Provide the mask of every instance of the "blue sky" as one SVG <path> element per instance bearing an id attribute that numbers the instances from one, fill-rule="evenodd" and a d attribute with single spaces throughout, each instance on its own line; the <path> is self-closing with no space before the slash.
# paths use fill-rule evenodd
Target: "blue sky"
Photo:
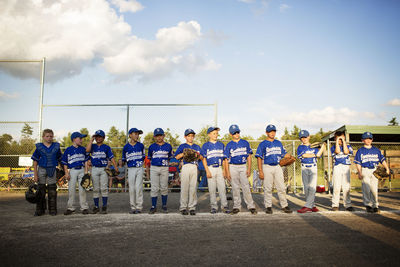
<path id="1" fill-rule="evenodd" d="M 7 59 L 47 58 L 46 78 L 44 104 L 114 103 L 218 103 L 218 123 L 224 135 L 231 123 L 239 124 L 243 133 L 258 137 L 263 133 L 268 123 L 277 124 L 279 136 L 285 127 L 292 128 L 294 124 L 315 133 L 320 128 L 332 130 L 344 124 L 385 125 L 394 115 L 400 120 L 400 50 L 400 19 L 400 3 L 396 1 L 274 1 L 247 0 L 157 1 L 94 0 L 61 2 L 36 0 L 17 3 L 8 0 L 0 10 L 0 28 L 4 34 L 0 41 L 0 56 Z M 22 69 L 8 63 L 0 65 L 0 120 L 37 120 L 39 95 L 39 67 L 32 66 Z M 58 137 L 86 126 L 92 131 L 101 128 L 107 131 L 111 125 L 125 129 L 125 111 L 120 108 L 44 108 L 44 127 L 53 128 Z M 213 108 L 138 108 L 131 111 L 131 125 L 151 132 L 156 127 L 169 128 L 182 136 L 183 129 L 191 127 L 197 130 L 213 121 Z"/>

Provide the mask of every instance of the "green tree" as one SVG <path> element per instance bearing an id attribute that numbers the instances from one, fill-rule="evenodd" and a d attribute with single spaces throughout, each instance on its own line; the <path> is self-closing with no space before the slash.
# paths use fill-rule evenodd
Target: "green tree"
<path id="1" fill-rule="evenodd" d="M 33 127 L 32 127 L 27 123 L 25 123 L 21 131 L 23 137 L 30 137 L 32 135 L 33 131 Z"/>
<path id="2" fill-rule="evenodd" d="M 298 140 L 298 136 L 300 131 L 300 128 L 298 126 L 294 125 L 292 130 L 289 134 L 289 132 L 286 126 L 285 128 L 284 135 L 282 135 L 281 140 Z"/>
<path id="3" fill-rule="evenodd" d="M 149 132 L 144 136 L 143 141 L 144 147 L 147 149 L 153 142 L 154 144 L 153 132 Z"/>
<path id="4" fill-rule="evenodd" d="M 114 126 L 112 126 L 107 134 L 107 142 L 110 147 L 123 147 L 126 143 L 126 135 L 124 131 L 120 131 Z"/>
<path id="5" fill-rule="evenodd" d="M 0 154 L 4 155 L 9 154 L 11 154 L 11 144 L 13 140 L 13 137 L 11 135 L 7 134 L 4 134 L 0 136 Z"/>
<path id="6" fill-rule="evenodd" d="M 397 126 L 400 124 L 397 122 L 397 118 L 395 117 L 393 117 L 389 122 L 388 126 Z"/>
<path id="7" fill-rule="evenodd" d="M 208 125 L 207 125 L 202 128 L 201 128 L 199 132 L 196 133 L 196 138 L 195 136 L 194 143 L 195 143 L 201 146 L 209 140 L 208 136 L 207 131 L 210 126 Z"/>
<path id="8" fill-rule="evenodd" d="M 175 150 L 181 143 L 178 139 L 179 137 L 179 135 L 177 134 L 174 135 L 172 134 L 170 129 L 168 127 L 165 132 L 165 142 L 169 143 Z"/>

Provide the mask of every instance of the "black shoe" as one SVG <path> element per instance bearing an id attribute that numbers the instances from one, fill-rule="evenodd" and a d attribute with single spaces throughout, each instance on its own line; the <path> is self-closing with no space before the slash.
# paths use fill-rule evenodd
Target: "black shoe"
<path id="1" fill-rule="evenodd" d="M 141 214 L 141 210 L 137 210 L 136 209 L 135 214 Z"/>
<path id="2" fill-rule="evenodd" d="M 190 210 L 190 215 L 196 215 L 196 211 L 194 210 Z"/>
<path id="3" fill-rule="evenodd" d="M 266 208 L 265 212 L 268 214 L 272 214 L 273 212 L 271 207 L 267 207 L 269 208 Z"/>
<path id="4" fill-rule="evenodd" d="M 75 211 L 67 209 L 64 213 L 64 215 L 70 215 Z"/>
<path id="5" fill-rule="evenodd" d="M 179 212 L 183 215 L 188 215 L 188 211 L 185 209 L 183 210 L 182 210 Z"/>
<path id="6" fill-rule="evenodd" d="M 256 215 L 257 214 L 257 210 L 255 208 L 251 208 L 253 209 L 250 209 L 250 211 L 252 215 Z"/>
<path id="7" fill-rule="evenodd" d="M 286 213 L 292 213 L 292 210 L 287 206 L 283 208 L 282 207 L 282 211 Z"/>
<path id="8" fill-rule="evenodd" d="M 374 208 L 373 209 L 373 213 L 380 213 L 380 209 L 376 207 Z"/>
<path id="9" fill-rule="evenodd" d="M 107 206 L 103 206 L 101 212 L 101 214 L 107 214 Z"/>
<path id="10" fill-rule="evenodd" d="M 213 208 L 214 209 L 211 209 L 210 213 L 212 214 L 216 214 L 217 212 L 217 210 Z"/>
<path id="11" fill-rule="evenodd" d="M 347 210 L 345 211 L 353 212 L 354 210 L 354 208 L 353 207 L 349 207 L 345 209 Z"/>
<path id="12" fill-rule="evenodd" d="M 339 211 L 339 208 L 337 207 L 332 207 L 332 209 L 330 210 L 335 211 Z"/>
<path id="13" fill-rule="evenodd" d="M 224 207 L 223 209 L 222 207 L 222 212 L 226 214 L 230 214 L 231 212 L 228 207 Z"/>
<path id="14" fill-rule="evenodd" d="M 92 212 L 92 214 L 96 214 L 100 211 L 99 207 L 95 207 L 97 206 L 93 207 Z"/>
<path id="15" fill-rule="evenodd" d="M 231 213 L 233 215 L 237 214 L 241 211 L 239 209 L 235 208 L 234 208 Z"/>
<path id="16" fill-rule="evenodd" d="M 152 207 L 149 212 L 149 214 L 155 214 L 157 210 L 155 207 Z"/>
<path id="17" fill-rule="evenodd" d="M 84 215 L 88 215 L 89 214 L 89 210 L 88 209 L 84 209 L 83 211 L 82 209 L 82 214 Z"/>
<path id="18" fill-rule="evenodd" d="M 36 210 L 38 211 L 35 211 L 34 216 L 41 216 L 45 214 L 45 212 L 40 210 Z"/>
<path id="19" fill-rule="evenodd" d="M 136 214 L 136 210 L 132 209 L 129 211 L 129 214 Z"/>
<path id="20" fill-rule="evenodd" d="M 168 211 L 167 206 L 162 206 L 162 212 L 166 214 L 168 213 Z"/>
<path id="21" fill-rule="evenodd" d="M 368 213 L 372 213 L 373 211 L 372 207 L 370 206 L 366 206 L 366 210 Z"/>

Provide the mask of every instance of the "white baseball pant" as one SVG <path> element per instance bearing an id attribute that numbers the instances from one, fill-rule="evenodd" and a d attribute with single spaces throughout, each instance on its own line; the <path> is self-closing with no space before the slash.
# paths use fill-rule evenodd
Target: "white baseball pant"
<path id="1" fill-rule="evenodd" d="M 180 210 L 184 210 L 188 208 L 190 209 L 188 210 L 194 210 L 196 209 L 197 201 L 197 166 L 194 164 L 186 164 L 182 166 L 181 177 L 181 182 L 180 205 Z"/>
<path id="2" fill-rule="evenodd" d="M 132 210 L 142 210 L 143 206 L 143 167 L 129 167 L 128 170 L 129 195 L 130 199 L 130 206 Z"/>
<path id="3" fill-rule="evenodd" d="M 243 197 L 248 209 L 254 209 L 255 205 L 251 195 L 249 181 L 247 177 L 247 168 L 246 164 L 239 165 L 229 164 L 229 168 L 231 176 L 231 180 L 233 199 L 234 204 L 233 205 L 233 209 L 241 209 L 241 200 L 240 189 L 242 189 Z"/>
<path id="4" fill-rule="evenodd" d="M 281 207 L 283 208 L 288 206 L 286 195 L 286 187 L 284 182 L 284 178 L 282 169 L 280 165 L 273 166 L 266 164 L 263 165 L 264 179 L 264 202 L 265 208 L 272 207 L 272 191 L 274 183 L 277 190 L 280 203 Z"/>
<path id="5" fill-rule="evenodd" d="M 209 167 L 210 173 L 211 171 L 212 178 L 208 178 L 208 184 L 210 196 L 210 201 L 211 209 L 218 209 L 218 206 L 216 196 L 216 192 L 218 186 L 218 191 L 221 203 L 221 209 L 224 208 L 228 207 L 228 205 L 226 195 L 226 189 L 225 180 L 223 176 L 222 169 L 219 167 L 211 167 L 213 166 Z"/>
<path id="6" fill-rule="evenodd" d="M 83 168 L 81 169 L 70 169 L 69 171 L 70 179 L 68 183 L 68 196 L 67 209 L 70 210 L 74 211 L 75 210 L 74 206 L 76 189 L 76 184 L 78 181 L 79 196 L 80 206 L 80 210 L 88 209 L 89 207 L 86 198 L 87 191 L 80 185 L 82 178 L 84 175 L 84 170 Z"/>
<path id="7" fill-rule="evenodd" d="M 343 192 L 343 203 L 345 208 L 351 207 L 352 206 L 350 196 L 350 165 L 339 164 L 334 166 L 333 171 L 333 178 L 332 176 L 333 184 L 333 185 L 332 207 L 339 207 L 340 197 L 340 193 L 342 189 Z"/>
<path id="8" fill-rule="evenodd" d="M 158 197 L 158 194 L 160 191 L 161 195 L 168 195 L 168 181 L 169 167 L 165 166 L 155 166 L 151 165 L 150 170 L 151 190 L 151 197 Z"/>
<path id="9" fill-rule="evenodd" d="M 304 185 L 305 201 L 306 199 L 305 207 L 312 209 L 315 205 L 315 197 L 317 182 L 317 168 L 316 164 L 311 166 L 312 167 L 307 167 L 302 164 L 302 168 L 301 168 L 303 187 Z"/>
<path id="10" fill-rule="evenodd" d="M 105 171 L 105 167 L 94 167 L 93 165 L 91 174 L 92 178 L 93 188 L 93 198 L 99 198 L 100 192 L 102 197 L 107 197 L 108 195 L 108 181 L 109 177 Z"/>
<path id="11" fill-rule="evenodd" d="M 378 198 L 378 180 L 373 174 L 374 170 L 376 169 L 362 168 L 362 175 L 363 179 L 362 182 L 363 202 L 365 206 L 370 206 L 374 208 L 378 208 L 379 207 Z"/>

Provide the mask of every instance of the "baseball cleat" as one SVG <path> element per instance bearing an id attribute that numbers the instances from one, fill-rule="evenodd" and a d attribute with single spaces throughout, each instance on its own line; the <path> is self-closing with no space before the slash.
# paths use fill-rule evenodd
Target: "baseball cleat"
<path id="1" fill-rule="evenodd" d="M 311 212 L 319 212 L 319 209 L 318 208 L 314 206 L 311 210 L 313 211 Z"/>
<path id="2" fill-rule="evenodd" d="M 224 207 L 222 210 L 222 212 L 226 214 L 230 214 L 231 212 L 228 207 Z"/>
<path id="3" fill-rule="evenodd" d="M 70 215 L 75 211 L 67 209 L 64 213 L 64 215 Z"/>
<path id="4" fill-rule="evenodd" d="M 107 207 L 105 206 L 103 206 L 100 213 L 103 214 L 107 214 Z"/>
<path id="5" fill-rule="evenodd" d="M 332 207 L 332 209 L 330 210 L 335 211 L 339 211 L 339 208 L 337 207 Z"/>
<path id="6" fill-rule="evenodd" d="M 168 211 L 167 206 L 162 206 L 162 210 L 164 214 L 165 212 L 167 215 Z"/>
<path id="7" fill-rule="evenodd" d="M 141 214 L 142 211 L 141 210 L 137 210 L 136 209 L 135 214 Z"/>
<path id="8" fill-rule="evenodd" d="M 312 212 L 312 209 L 305 207 L 304 207 L 299 210 L 296 211 L 299 213 L 305 213 Z"/>
<path id="9" fill-rule="evenodd" d="M 99 207 L 95 207 L 97 206 L 93 207 L 92 212 L 92 214 L 96 214 L 100 211 Z"/>
<path id="10" fill-rule="evenodd" d="M 273 212 L 271 207 L 267 207 L 265 211 L 265 213 L 270 214 L 274 213 Z"/>
<path id="11" fill-rule="evenodd" d="M 285 213 L 292 213 L 292 210 L 287 206 L 283 208 L 282 207 L 282 211 Z"/>
<path id="12" fill-rule="evenodd" d="M 211 209 L 210 213 L 212 214 L 216 214 L 217 212 L 217 210 L 213 208 L 214 209 Z"/>
<path id="13" fill-rule="evenodd" d="M 370 206 L 366 206 L 366 210 L 368 213 L 372 213 L 373 211 L 372 207 Z"/>
<path id="14" fill-rule="evenodd" d="M 188 215 L 188 211 L 185 209 L 183 210 L 182 210 L 179 212 L 183 215 Z"/>
<path id="15" fill-rule="evenodd" d="M 89 214 L 89 210 L 88 209 L 84 209 L 83 211 L 82 209 L 82 214 L 84 215 L 88 215 Z"/>
<path id="16" fill-rule="evenodd" d="M 233 209 L 231 214 L 234 215 L 239 213 L 241 211 L 239 209 L 235 208 Z"/>
<path id="17" fill-rule="evenodd" d="M 136 214 L 136 210 L 132 209 L 129 211 L 129 214 Z"/>
<path id="18" fill-rule="evenodd" d="M 345 211 L 353 212 L 354 210 L 354 208 L 353 207 L 349 207 L 345 209 L 347 210 Z"/>
<path id="19" fill-rule="evenodd" d="M 157 210 L 155 207 L 152 207 L 149 212 L 149 214 L 155 214 Z"/>
<path id="20" fill-rule="evenodd" d="M 252 215 L 256 215 L 257 214 L 257 210 L 255 208 L 251 208 L 253 209 L 250 209 L 250 211 Z"/>
<path id="21" fill-rule="evenodd" d="M 196 211 L 194 210 L 190 210 L 190 215 L 196 215 Z"/>
<path id="22" fill-rule="evenodd" d="M 380 213 L 380 209 L 378 207 L 374 207 L 376 208 L 373 208 L 373 213 Z"/>

